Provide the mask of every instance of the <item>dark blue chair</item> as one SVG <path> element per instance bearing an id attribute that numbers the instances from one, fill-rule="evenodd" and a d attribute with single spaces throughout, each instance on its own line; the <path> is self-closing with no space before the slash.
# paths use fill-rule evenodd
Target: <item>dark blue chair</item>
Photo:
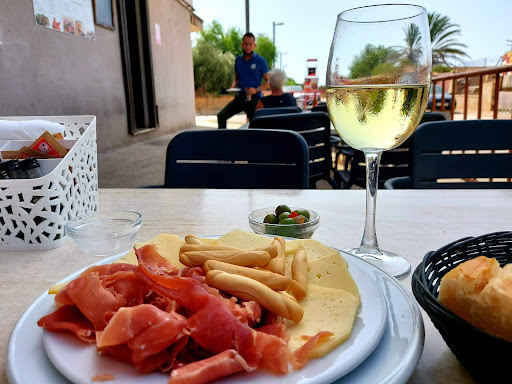
<path id="1" fill-rule="evenodd" d="M 416 131 L 412 137 L 410 148 L 411 163 L 409 176 L 391 179 L 385 182 L 384 187 L 388 189 L 410 188 L 433 189 L 457 189 L 512 188 L 512 120 L 465 120 L 463 121 L 441 121 L 424 123 Z"/>
<path id="2" fill-rule="evenodd" d="M 168 145 L 167 153 L 164 188 L 205 188 L 244 189 L 248 188 L 261 189 L 308 189 L 308 149 L 306 141 L 297 133 L 284 130 L 231 130 L 212 130 L 190 131 L 183 132 L 175 136 Z"/>
<path id="3" fill-rule="evenodd" d="M 299 113 L 303 111 L 298 107 L 296 106 L 290 106 L 288 107 L 282 107 L 266 108 L 262 108 L 255 111 L 253 118 L 264 116 L 275 115 L 291 113 Z"/>
<path id="4" fill-rule="evenodd" d="M 326 102 L 321 102 L 317 105 L 312 107 L 311 111 L 314 112 L 324 112 L 328 113 L 328 110 Z"/>
<path id="5" fill-rule="evenodd" d="M 309 113 L 296 113 L 280 115 L 265 116 L 254 118 L 250 123 L 249 128 L 266 129 L 278 129 L 294 131 L 302 135 L 306 141 L 309 148 L 309 179 L 311 188 L 316 188 L 316 183 L 320 180 L 325 180 L 334 188 L 340 188 L 331 176 L 332 161 L 330 127 L 330 120 L 328 114 L 324 112 L 311 112 Z M 282 147 L 286 147 L 286 142 L 281 142 Z"/>
<path id="6" fill-rule="evenodd" d="M 341 185 L 343 189 L 349 189 L 354 185 L 365 188 L 366 184 L 366 167 L 364 155 L 362 151 L 351 148 L 342 141 L 334 147 L 336 151 L 336 165 L 340 155 L 344 155 L 346 160 L 344 169 L 338 170 L 335 174 L 336 181 Z M 396 148 L 383 152 L 380 163 L 379 170 L 379 188 L 385 187 L 385 182 L 390 179 L 408 176 L 410 173 L 410 156 L 409 149 L 411 137 Z M 419 126 L 427 122 L 438 121 L 445 121 L 446 117 L 442 113 L 436 112 L 425 112 L 420 122 Z"/>

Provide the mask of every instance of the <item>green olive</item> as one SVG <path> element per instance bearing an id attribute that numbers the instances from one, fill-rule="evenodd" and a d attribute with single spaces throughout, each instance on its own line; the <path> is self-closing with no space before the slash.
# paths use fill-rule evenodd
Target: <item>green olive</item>
<path id="1" fill-rule="evenodd" d="M 274 224 L 278 224 L 279 222 L 279 220 L 277 216 L 273 214 L 270 214 L 266 215 L 263 221 L 265 223 Z"/>
<path id="2" fill-rule="evenodd" d="M 289 237 L 293 237 L 295 234 L 297 227 L 293 218 L 287 218 L 285 219 L 278 224 L 280 224 L 277 228 L 277 235 Z"/>
<path id="3" fill-rule="evenodd" d="M 304 216 L 307 220 L 308 222 L 310 219 L 310 212 L 308 210 L 304 209 L 298 209 L 294 211 L 295 213 L 296 211 L 299 216 L 301 215 Z"/>
<path id="4" fill-rule="evenodd" d="M 288 212 L 291 213 L 291 209 L 286 205 L 280 205 L 276 208 L 275 213 L 278 218 L 280 214 L 284 212 Z"/>
<path id="5" fill-rule="evenodd" d="M 287 211 L 280 213 L 278 220 L 280 224 L 283 220 L 288 219 L 288 218 L 290 214 L 290 212 L 285 212 Z"/>

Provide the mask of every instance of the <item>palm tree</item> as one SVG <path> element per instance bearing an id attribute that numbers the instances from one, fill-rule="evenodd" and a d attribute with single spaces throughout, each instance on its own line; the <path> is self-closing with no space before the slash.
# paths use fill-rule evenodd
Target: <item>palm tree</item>
<path id="1" fill-rule="evenodd" d="M 422 55 L 421 40 L 421 34 L 418 25 L 410 23 L 407 27 L 404 28 L 406 46 L 402 53 L 404 57 L 414 62 L 418 56 Z"/>
<path id="2" fill-rule="evenodd" d="M 462 34 L 458 24 L 451 23 L 449 17 L 440 15 L 439 13 L 434 12 L 428 14 L 428 18 L 430 31 L 430 35 L 432 46 L 432 59 L 433 65 L 437 65 L 442 64 L 447 66 L 451 66 L 448 62 L 466 57 L 470 57 L 462 50 L 468 46 L 456 40 L 456 36 Z"/>

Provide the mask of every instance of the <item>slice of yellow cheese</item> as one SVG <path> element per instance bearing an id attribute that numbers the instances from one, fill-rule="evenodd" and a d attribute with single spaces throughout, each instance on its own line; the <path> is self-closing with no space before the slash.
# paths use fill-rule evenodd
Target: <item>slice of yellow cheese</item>
<path id="1" fill-rule="evenodd" d="M 319 258 L 323 257 L 332 256 L 340 259 L 340 262 L 348 269 L 348 264 L 346 260 L 342 257 L 338 251 L 321 243 L 316 240 L 312 239 L 297 239 L 295 240 L 290 240 L 286 242 L 286 254 L 289 255 L 293 255 L 293 254 L 297 248 L 301 248 L 305 250 L 308 256 L 309 261 Z"/>
<path id="2" fill-rule="evenodd" d="M 200 238 L 200 240 L 204 243 L 202 244 L 209 245 L 218 245 L 218 239 L 214 238 Z"/>
<path id="3" fill-rule="evenodd" d="M 157 248 L 158 253 L 163 257 L 170 261 L 178 270 L 184 266 L 179 260 L 179 249 L 186 243 L 179 236 L 170 234 L 161 234 L 146 242 L 136 243 L 133 247 L 138 248 L 148 244 L 154 244 Z M 115 261 L 117 263 L 124 263 L 137 264 L 137 258 L 134 250 L 132 250 L 121 258 Z"/>
<path id="4" fill-rule="evenodd" d="M 56 294 L 60 289 L 68 284 L 68 282 L 63 282 L 65 283 L 56 284 L 48 289 L 48 294 Z"/>
<path id="5" fill-rule="evenodd" d="M 290 340 L 288 345 L 292 351 L 303 345 L 308 340 L 302 337 L 303 335 L 311 337 L 322 331 L 331 331 L 334 335 L 319 342 L 310 353 L 309 358 L 320 358 L 349 338 L 361 303 L 360 299 L 343 290 L 310 285 L 308 288 L 308 294 L 300 303 L 304 311 L 303 319 L 297 324 L 287 319 L 286 329 L 290 336 Z"/>
<path id="6" fill-rule="evenodd" d="M 264 247 L 270 245 L 274 239 L 274 237 L 265 236 L 247 232 L 241 230 L 235 229 L 226 234 L 218 239 L 217 243 L 220 245 L 229 246 L 242 249 L 251 249 L 255 248 Z"/>
<path id="7" fill-rule="evenodd" d="M 348 269 L 342 261 L 346 261 L 337 252 L 326 256 L 318 258 L 308 261 L 309 284 L 322 287 L 344 290 L 356 297 L 360 298 L 359 290 Z"/>

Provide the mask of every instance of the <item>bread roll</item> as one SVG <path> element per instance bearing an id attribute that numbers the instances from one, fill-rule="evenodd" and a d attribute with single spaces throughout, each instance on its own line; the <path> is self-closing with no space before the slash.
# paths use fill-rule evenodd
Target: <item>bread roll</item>
<path id="1" fill-rule="evenodd" d="M 499 263 L 494 259 L 481 256 L 462 263 L 451 270 L 442 278 L 439 291 L 439 298 L 440 303 L 468 322 L 472 322 L 471 313 L 471 308 L 477 300 L 478 295 L 488 283 L 491 278 L 497 275 L 500 271 Z"/>
<path id="2" fill-rule="evenodd" d="M 504 267 L 496 277 L 492 278 L 479 295 L 479 300 L 480 308 L 472 314 L 477 326 L 486 332 L 503 338 L 512 343 L 512 264 Z"/>
<path id="3" fill-rule="evenodd" d="M 481 256 L 460 264 L 446 274 L 441 280 L 439 294 L 439 302 L 463 319 L 486 332 L 512 342 L 512 264 L 502 269 L 496 259 Z"/>

